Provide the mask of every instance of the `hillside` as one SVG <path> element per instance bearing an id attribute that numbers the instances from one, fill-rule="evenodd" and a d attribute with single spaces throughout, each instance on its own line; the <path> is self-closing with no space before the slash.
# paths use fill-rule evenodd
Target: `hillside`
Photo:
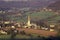
<path id="1" fill-rule="evenodd" d="M 57 0 L 47 0 L 49 1 L 45 0 L 47 1 L 43 0 L 30 0 L 28 1 L 0 1 L 0 10 L 8 10 L 14 8 L 41 8 L 46 7 L 50 4 L 56 1 Z"/>
<path id="2" fill-rule="evenodd" d="M 56 11 L 56 10 L 60 10 L 60 0 L 58 1 L 57 1 L 54 3 L 50 4 L 47 8 L 50 8 Z"/>
<path id="3" fill-rule="evenodd" d="M 44 11 L 40 11 L 42 12 L 38 12 L 30 13 L 32 12 L 27 12 L 23 15 L 22 16 L 18 16 L 8 15 L 7 17 L 11 19 L 11 20 L 20 21 L 27 21 L 27 17 L 29 14 L 31 18 L 31 22 L 33 20 L 34 21 L 45 20 L 52 21 L 56 21 L 60 20 L 60 18 L 59 20 L 60 16 L 57 16 L 54 12 Z"/>

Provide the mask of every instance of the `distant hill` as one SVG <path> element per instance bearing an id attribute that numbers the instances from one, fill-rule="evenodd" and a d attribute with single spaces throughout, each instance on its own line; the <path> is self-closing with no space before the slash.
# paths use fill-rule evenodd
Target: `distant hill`
<path id="1" fill-rule="evenodd" d="M 4 9 L 2 10 L 6 9 L 4 10 L 9 9 L 10 9 L 14 7 L 17 8 L 25 8 L 29 7 L 34 8 L 42 8 L 47 6 L 52 3 L 56 1 L 57 0 L 47 0 L 49 1 L 41 0 L 32 0 L 28 1 L 7 1 L 9 2 L 5 1 L 0 1 L 0 10 Z"/>
<path id="2" fill-rule="evenodd" d="M 60 0 L 58 1 L 57 1 L 54 3 L 50 4 L 47 8 L 50 8 L 56 11 L 56 10 L 60 10 Z"/>
<path id="3" fill-rule="evenodd" d="M 22 9 L 22 8 L 31 8 L 32 9 L 32 8 L 43 8 L 43 7 L 51 8 L 56 10 L 56 9 L 59 9 L 60 6 L 59 6 L 59 3 L 60 1 L 57 1 L 57 0 L 41 1 L 41 0 L 36 0 L 35 1 L 34 0 L 33 1 L 31 0 L 31 1 L 8 1 L 7 3 L 6 1 L 0 1 L 0 10 L 10 10 L 11 9 L 12 10 L 12 8 L 18 8 L 18 9 L 21 8 Z M 16 12 L 17 10 L 11 13 L 6 13 L 6 14 L 4 14 L 4 15 L 3 14 L 0 14 L 1 17 L 0 17 L 1 20 L 3 17 L 4 16 L 4 19 L 7 19 L 8 20 L 9 19 L 9 20 L 14 20 L 14 21 L 27 21 L 27 15 L 29 15 L 29 13 L 27 12 L 26 13 L 24 12 L 24 13 L 18 13 Z M 60 16 L 57 17 L 55 16 L 55 13 L 52 12 L 43 12 L 41 11 L 41 12 L 35 12 L 35 13 L 31 13 L 31 18 L 32 20 L 41 20 L 42 18 L 43 20 L 46 19 L 46 20 L 53 20 L 54 21 L 54 19 L 56 19 L 57 18 L 57 20 L 60 20 L 59 18 L 60 18 Z M 19 14 L 25 14 L 21 16 Z M 55 4 L 56 2 L 57 1 L 58 4 Z M 54 17 L 54 19 L 52 17 Z M 12 15 L 12 14 L 14 14 Z M 15 15 L 17 15 L 15 16 Z M 52 5 L 52 6 L 51 6 Z M 56 5 L 56 6 L 55 6 Z M 47 7 L 48 6 L 48 7 Z M 58 6 L 59 6 L 59 7 Z M 57 7 L 57 8 L 56 8 Z M 3 16 L 2 15 L 3 15 Z M 55 17 L 56 17 L 56 18 Z M 49 19 L 50 18 L 50 19 Z M 52 18 L 52 19 L 51 18 Z"/>

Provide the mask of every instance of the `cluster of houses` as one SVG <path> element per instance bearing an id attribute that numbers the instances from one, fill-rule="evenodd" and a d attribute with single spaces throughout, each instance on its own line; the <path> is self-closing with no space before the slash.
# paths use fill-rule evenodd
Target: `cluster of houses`
<path id="1" fill-rule="evenodd" d="M 49 24 L 49 27 L 44 27 L 36 25 L 38 24 L 32 23 L 30 21 L 30 16 L 28 16 L 28 19 L 27 23 L 19 23 L 11 21 L 5 21 L 4 23 L 0 24 L 0 28 L 4 26 L 6 27 L 17 28 L 15 27 L 25 28 L 29 28 L 36 29 L 40 29 L 45 30 L 54 31 L 55 27 L 55 24 Z"/>
<path id="2" fill-rule="evenodd" d="M 30 16 L 28 16 L 28 19 L 27 23 L 19 23 L 11 21 L 3 21 L 5 22 L 1 21 L 0 20 L 0 30 L 2 31 L 0 31 L 1 33 L 5 33 L 3 30 L 1 30 L 1 28 L 28 28 L 35 29 L 39 29 L 49 31 L 56 31 L 58 27 L 57 27 L 55 23 L 50 24 L 52 23 L 50 23 L 48 27 L 40 26 L 36 25 L 38 24 L 32 23 L 30 21 Z M 6 34 L 7 34 L 8 33 L 6 33 Z"/>

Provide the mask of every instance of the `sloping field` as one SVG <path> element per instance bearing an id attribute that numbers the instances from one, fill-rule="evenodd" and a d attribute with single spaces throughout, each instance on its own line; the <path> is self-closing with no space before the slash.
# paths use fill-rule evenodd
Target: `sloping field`
<path id="1" fill-rule="evenodd" d="M 17 30 L 22 31 L 23 30 L 28 34 L 37 34 L 41 36 L 54 36 L 58 33 L 54 31 L 54 32 L 47 31 L 43 30 L 31 29 L 27 29 L 17 28 Z"/>
<path id="2" fill-rule="evenodd" d="M 40 19 L 45 20 L 52 21 L 56 21 L 60 20 L 60 14 L 57 15 L 56 13 L 51 11 L 52 12 L 48 11 L 39 11 L 41 12 L 37 12 L 29 13 L 31 12 L 26 13 L 26 15 L 30 15 L 31 19 L 34 20 L 42 20 Z"/>
<path id="3" fill-rule="evenodd" d="M 50 20 L 59 21 L 60 19 L 60 15 L 58 15 L 58 16 L 50 19 Z"/>
<path id="4" fill-rule="evenodd" d="M 42 11 L 40 12 L 35 12 L 30 14 L 29 12 L 27 13 L 26 14 L 26 15 L 30 15 L 31 17 L 31 19 L 36 19 L 34 20 L 39 19 L 37 20 L 41 19 L 45 19 L 49 17 L 54 16 L 56 14 L 53 12 L 46 11 Z"/>
<path id="5" fill-rule="evenodd" d="M 57 21 L 60 20 L 60 16 L 57 16 L 55 13 L 55 12 L 50 11 L 52 12 L 48 11 L 41 11 L 39 12 L 27 12 L 23 14 L 25 15 L 19 16 L 7 15 L 7 19 L 8 17 L 11 21 L 12 20 L 19 22 L 27 22 L 27 16 L 30 15 L 32 21 L 33 20 L 37 21 L 40 20 L 44 20 L 45 19 L 49 21 L 55 21 L 53 20 Z"/>

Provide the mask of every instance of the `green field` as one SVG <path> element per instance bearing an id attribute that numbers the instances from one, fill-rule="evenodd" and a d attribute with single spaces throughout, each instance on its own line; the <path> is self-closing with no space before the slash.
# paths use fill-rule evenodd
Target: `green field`
<path id="1" fill-rule="evenodd" d="M 50 12 L 50 11 L 40 11 L 40 12 L 26 12 L 26 13 L 24 13 L 24 15 L 20 16 L 7 15 L 7 18 L 9 18 L 10 20 L 13 20 L 18 22 L 27 22 L 27 16 L 30 15 L 31 18 L 31 20 L 42 20 L 45 19 L 49 21 L 57 21 L 60 20 L 60 15 L 58 16 L 55 14 L 55 12 Z M 52 17 L 53 16 L 55 15 L 55 17 Z M 52 18 L 49 18 L 49 17 L 52 17 Z M 47 18 L 48 18 L 48 19 Z"/>
<path id="2" fill-rule="evenodd" d="M 26 14 L 31 16 L 32 19 L 44 19 L 52 16 L 55 15 L 53 12 L 47 12 L 44 11 L 40 12 L 35 12 L 31 14 L 26 13 Z"/>
<path id="3" fill-rule="evenodd" d="M 18 35 L 14 36 L 14 39 L 27 39 L 34 38 L 38 38 L 38 35 L 36 34 L 27 35 L 23 35 L 17 34 Z M 12 39 L 11 36 L 12 35 L 0 35 L 0 39 Z M 31 35 L 32 35 L 32 36 L 31 37 Z"/>
<path id="4" fill-rule="evenodd" d="M 56 21 L 60 20 L 60 15 L 58 13 L 58 16 L 55 12 L 45 11 L 40 11 L 42 12 L 38 12 L 30 13 L 31 12 L 26 13 L 26 15 L 30 15 L 32 20 L 41 20 L 45 19 L 49 21 Z M 52 18 L 49 18 L 50 17 Z"/>

